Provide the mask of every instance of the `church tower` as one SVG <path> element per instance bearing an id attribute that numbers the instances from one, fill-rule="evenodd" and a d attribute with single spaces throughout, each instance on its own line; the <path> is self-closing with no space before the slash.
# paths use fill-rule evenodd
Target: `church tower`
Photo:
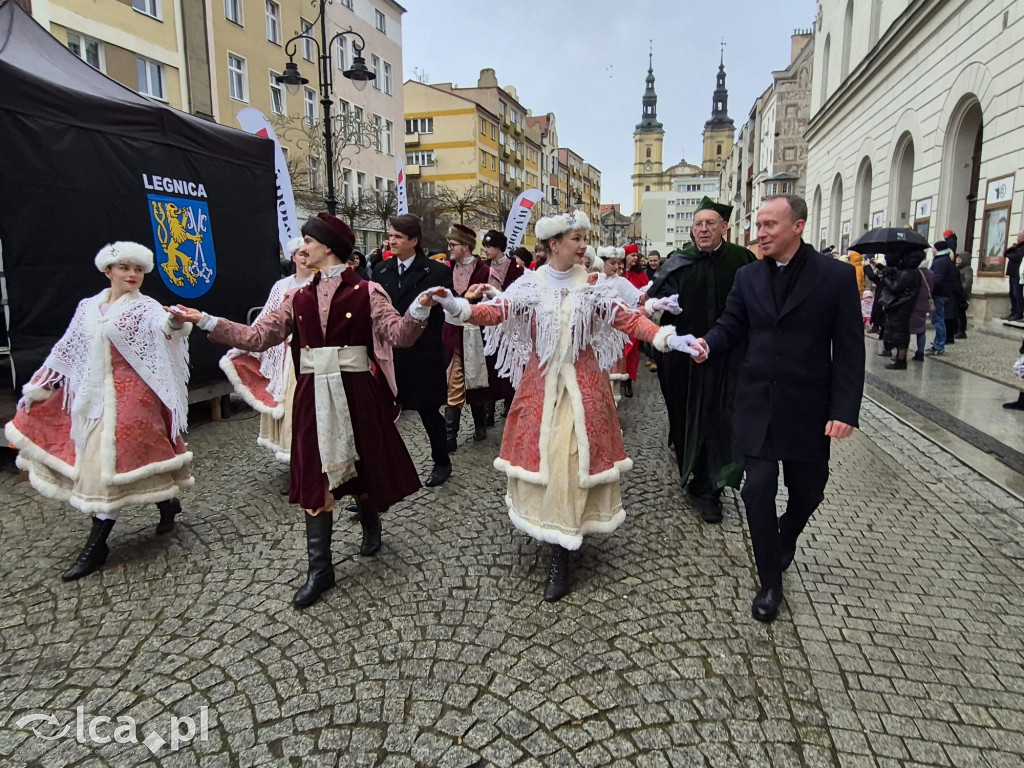
<path id="1" fill-rule="evenodd" d="M 723 50 L 713 98 L 712 118 L 705 123 L 703 134 L 704 145 L 703 158 L 703 171 L 707 174 L 713 174 L 721 171 L 733 147 L 735 136 L 735 122 L 729 117 L 727 108 L 728 98 L 724 65 L 724 50 Z"/>
<path id="2" fill-rule="evenodd" d="M 653 53 L 649 57 L 649 67 L 646 79 L 646 87 L 643 98 L 643 111 L 641 123 L 637 124 L 634 134 L 635 154 L 632 178 L 634 191 L 633 212 L 640 213 L 642 198 L 645 191 L 657 191 L 664 188 L 665 182 L 663 175 L 663 150 L 664 134 L 663 125 L 657 119 L 657 97 L 654 86 L 655 82 L 653 71 Z"/>

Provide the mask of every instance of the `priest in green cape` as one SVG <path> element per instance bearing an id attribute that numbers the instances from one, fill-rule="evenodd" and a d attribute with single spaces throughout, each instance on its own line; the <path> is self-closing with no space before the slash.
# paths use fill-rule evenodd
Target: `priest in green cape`
<path id="1" fill-rule="evenodd" d="M 669 415 L 670 443 L 675 448 L 681 480 L 697 503 L 704 521 L 717 524 L 722 518 L 721 494 L 725 487 L 739 488 L 742 471 L 732 454 L 731 438 L 733 405 L 739 364 L 743 356 L 743 349 L 735 349 L 698 367 L 686 355 L 664 355 L 658 365 L 659 379 Z M 697 208 L 691 229 L 692 246 L 671 253 L 656 275 L 648 295 L 651 300 L 677 294 L 682 315 L 662 317 L 661 324 L 673 324 L 699 337 L 712 328 L 723 311 L 737 270 L 756 259 L 752 251 L 724 240 L 733 207 L 714 202 L 705 196 Z"/>

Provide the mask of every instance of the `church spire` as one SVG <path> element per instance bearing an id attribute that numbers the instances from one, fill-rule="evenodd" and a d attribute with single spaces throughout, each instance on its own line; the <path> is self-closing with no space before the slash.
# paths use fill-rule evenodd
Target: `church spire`
<path id="1" fill-rule="evenodd" d="M 649 53 L 649 66 L 646 81 L 646 86 L 643 98 L 643 110 L 641 122 L 636 127 L 636 131 L 647 132 L 661 130 L 663 126 L 657 119 L 657 95 L 655 89 L 655 77 L 653 71 L 653 48 Z"/>
<path id="2" fill-rule="evenodd" d="M 724 66 L 724 48 L 725 44 L 723 40 L 719 68 L 716 80 L 716 88 L 713 95 L 713 102 L 712 117 L 705 125 L 705 130 L 735 129 L 734 123 L 728 114 L 728 92 L 726 86 L 726 74 Z"/>

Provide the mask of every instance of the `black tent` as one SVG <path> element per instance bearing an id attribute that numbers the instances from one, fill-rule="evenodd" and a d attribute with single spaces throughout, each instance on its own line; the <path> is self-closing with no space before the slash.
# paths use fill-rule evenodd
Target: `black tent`
<path id="1" fill-rule="evenodd" d="M 65 329 L 78 302 L 110 284 L 92 263 L 96 252 L 107 242 L 132 239 L 154 249 L 157 266 L 147 277 L 142 291 L 165 304 L 179 302 L 243 321 L 249 308 L 262 303 L 279 270 L 273 142 L 197 118 L 134 92 L 98 72 L 73 54 L 10 0 L 0 3 L 0 247 L 9 305 L 9 338 L 19 386 L 33 373 Z M 223 351 L 209 346 L 203 333 L 192 335 L 192 385 L 201 385 L 221 376 L 216 360 Z"/>

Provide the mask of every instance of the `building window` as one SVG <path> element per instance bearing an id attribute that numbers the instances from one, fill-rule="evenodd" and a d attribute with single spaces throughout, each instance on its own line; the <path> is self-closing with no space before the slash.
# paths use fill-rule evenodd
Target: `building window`
<path id="1" fill-rule="evenodd" d="M 646 158 L 651 158 L 652 156 L 652 148 L 647 146 L 646 151 Z"/>
<path id="2" fill-rule="evenodd" d="M 286 113 L 285 104 L 285 95 L 283 85 L 277 81 L 278 74 L 272 71 L 270 73 L 270 93 L 271 111 L 276 114 L 283 115 Z"/>
<path id="3" fill-rule="evenodd" d="M 351 10 L 352 10 L 353 6 L 353 0 L 339 0 L 340 4 L 346 7 Z"/>
<path id="4" fill-rule="evenodd" d="M 273 0 L 266 0 L 265 4 L 266 24 L 266 34 L 267 40 L 276 44 L 280 44 L 281 40 L 280 31 L 280 7 L 278 3 Z"/>
<path id="5" fill-rule="evenodd" d="M 480 150 L 480 163 L 481 167 L 486 168 L 487 166 L 487 154 L 484 150 Z"/>
<path id="6" fill-rule="evenodd" d="M 383 65 L 383 91 L 388 95 L 392 95 L 393 91 L 392 80 L 392 65 L 384 60 Z"/>
<path id="7" fill-rule="evenodd" d="M 379 176 L 375 178 L 375 190 L 379 198 L 385 192 L 386 186 L 384 178 Z"/>
<path id="8" fill-rule="evenodd" d="M 506 164 L 503 160 L 499 162 L 499 176 L 506 176 Z"/>
<path id="9" fill-rule="evenodd" d="M 313 62 L 314 56 L 313 41 L 307 38 L 302 40 L 302 56 L 306 61 Z M 307 35 L 311 35 L 313 26 L 311 22 L 300 18 L 300 26 L 301 34 Z"/>
<path id="10" fill-rule="evenodd" d="M 422 151 L 407 152 L 406 160 L 407 164 L 411 165 L 430 166 L 435 166 L 435 151 Z"/>
<path id="11" fill-rule="evenodd" d="M 245 102 L 248 102 L 246 67 L 246 63 L 245 59 L 233 54 L 228 54 L 229 86 L 229 94 L 232 99 Z"/>
<path id="12" fill-rule="evenodd" d="M 132 0 L 132 6 L 134 10 L 159 20 L 162 18 L 161 11 L 160 0 Z"/>
<path id="13" fill-rule="evenodd" d="M 429 134 L 433 133 L 433 117 L 423 118 L 406 120 L 406 134 L 414 134 L 418 133 Z"/>
<path id="14" fill-rule="evenodd" d="M 310 192 L 317 192 L 320 188 L 320 157 L 313 155 L 307 155 L 307 162 L 308 186 Z"/>
<path id="15" fill-rule="evenodd" d="M 366 186 L 366 174 L 362 172 L 357 172 L 356 177 L 356 199 L 363 199 Z"/>
<path id="16" fill-rule="evenodd" d="M 225 13 L 227 20 L 232 22 L 241 26 L 243 25 L 243 5 L 242 0 L 225 0 Z"/>
<path id="17" fill-rule="evenodd" d="M 490 170 L 494 171 L 495 169 L 496 171 L 496 160 L 495 156 L 491 156 L 490 159 Z"/>
<path id="18" fill-rule="evenodd" d="M 68 33 L 68 38 L 67 47 L 76 55 L 95 69 L 104 71 L 102 42 L 73 33 Z"/>
<path id="19" fill-rule="evenodd" d="M 490 128 L 490 136 L 491 140 L 495 140 L 496 138 L 496 125 L 491 123 Z"/>
<path id="20" fill-rule="evenodd" d="M 375 26 L 377 30 L 385 34 L 386 34 L 386 17 L 383 12 L 379 10 L 375 10 Z"/>
<path id="21" fill-rule="evenodd" d="M 374 114 L 372 122 L 373 122 L 374 131 L 373 140 L 376 151 L 381 152 L 383 147 L 383 119 L 379 114 Z"/>
<path id="22" fill-rule="evenodd" d="M 479 119 L 480 125 L 480 134 L 485 137 L 487 136 L 487 122 L 482 118 Z"/>
<path id="23" fill-rule="evenodd" d="M 722 156 L 722 145 L 718 143 L 716 150 L 716 154 L 720 156 L 721 154 Z"/>
<path id="24" fill-rule="evenodd" d="M 389 120 L 385 122 L 384 136 L 385 152 L 389 155 L 394 155 L 394 125 L 392 121 Z"/>
<path id="25" fill-rule="evenodd" d="M 381 74 L 381 59 L 376 55 L 371 55 L 371 70 L 375 76 L 371 82 L 374 89 L 381 90 L 382 77 Z"/>
<path id="26" fill-rule="evenodd" d="M 353 107 L 351 115 L 352 117 L 352 133 L 354 142 L 362 144 L 363 139 L 363 109 L 360 107 Z"/>
<path id="27" fill-rule="evenodd" d="M 352 201 L 351 193 L 352 171 L 346 168 L 342 173 L 342 199 L 347 202 Z"/>
<path id="28" fill-rule="evenodd" d="M 346 44 L 346 38 L 342 37 L 338 37 L 336 44 L 336 55 L 337 67 L 339 71 L 344 71 L 348 69 L 348 60 Z"/>
<path id="29" fill-rule="evenodd" d="M 312 88 L 305 87 L 303 92 L 304 104 L 304 116 L 307 123 L 311 125 L 316 122 L 316 93 Z"/>
<path id="30" fill-rule="evenodd" d="M 147 95 L 162 100 L 166 100 L 163 66 L 155 62 L 139 57 L 137 61 L 138 81 L 139 81 L 138 90 L 140 94 Z"/>

